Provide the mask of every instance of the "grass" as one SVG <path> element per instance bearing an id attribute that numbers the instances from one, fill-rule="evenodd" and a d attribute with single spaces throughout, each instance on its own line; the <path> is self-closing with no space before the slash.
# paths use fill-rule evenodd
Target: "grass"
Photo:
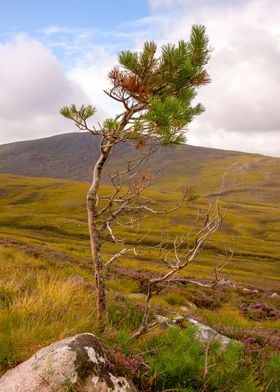
<path id="1" fill-rule="evenodd" d="M 139 284 L 134 280 L 127 278 L 121 278 L 119 279 L 108 280 L 107 283 L 107 287 L 118 292 L 127 293 L 125 294 L 133 293 L 137 293 L 140 291 Z"/>
<path id="2" fill-rule="evenodd" d="M 186 391 L 190 392 L 201 391 L 247 392 L 276 391 L 279 384 L 278 374 L 279 368 L 279 356 L 273 356 L 261 371 L 251 362 L 251 358 L 246 355 L 244 348 L 241 344 L 234 342 L 230 344 L 226 350 L 221 351 L 216 343 L 213 343 L 207 348 L 208 352 L 207 362 L 205 356 L 206 348 L 196 340 L 194 327 L 189 327 L 183 330 L 176 328 L 172 328 L 167 332 L 163 334 L 155 334 L 143 339 L 140 345 L 141 350 L 147 353 L 145 359 L 149 367 L 147 375 L 153 391 Z M 267 381 L 265 386 L 261 378 L 260 372 Z M 268 381 L 269 375 L 272 378 Z"/>
<path id="3" fill-rule="evenodd" d="M 0 238 L 17 238 L 26 243 L 34 243 L 47 246 L 52 249 L 65 252 L 76 258 L 90 258 L 85 203 L 85 193 L 89 185 L 62 180 L 21 177 L 9 175 L 0 175 L 2 186 L 2 197 L 0 201 Z M 232 276 L 242 284 L 247 283 L 276 288 L 279 284 L 278 260 L 279 248 L 277 240 L 280 234 L 279 217 L 279 209 L 267 203 L 257 205 L 245 203 L 227 203 L 221 199 L 221 204 L 224 204 L 226 213 L 222 229 L 212 237 L 211 242 L 196 262 L 188 268 L 188 274 L 205 278 L 213 273 L 213 267 L 217 262 L 217 253 L 220 262 L 223 258 L 224 248 L 232 248 L 234 252 Z M 200 198 L 169 216 L 165 216 L 158 220 L 151 217 L 144 221 L 139 230 L 138 237 L 125 228 L 121 228 L 118 232 L 120 237 L 125 236 L 132 244 L 138 241 L 140 235 L 147 233 L 142 245 L 153 245 L 158 242 L 162 232 L 170 233 L 170 241 L 176 236 L 186 232 L 195 220 L 197 212 L 206 208 L 207 200 Z M 159 268 L 158 253 L 151 251 L 139 258 L 123 257 L 123 266 L 133 266 L 150 270 Z M 173 206 L 178 199 L 178 193 L 167 194 L 156 191 L 150 191 L 149 195 L 156 201 L 157 206 L 161 208 L 168 204 Z M 111 242 L 104 243 L 105 258 L 109 258 L 116 248 Z M 105 187 L 104 192 L 109 192 L 109 187 Z"/>
<path id="4" fill-rule="evenodd" d="M 94 330 L 95 322 L 92 305 L 93 299 L 93 292 L 87 286 L 82 277 L 76 278 L 65 268 L 54 268 L 44 260 L 26 255 L 12 248 L 0 247 L 0 299 L 0 344 L 1 348 L 0 361 L 0 371 L 14 365 L 26 359 L 41 347 L 47 345 L 53 341 L 78 332 Z"/>
<path id="5" fill-rule="evenodd" d="M 243 391 L 246 385 L 248 391 L 263 391 L 263 386 L 270 392 L 278 391 L 279 354 L 267 355 L 262 358 L 255 358 L 254 353 L 244 353 L 244 348 L 236 344 L 222 353 L 214 343 L 210 349 L 208 358 L 209 364 L 209 372 L 205 377 L 205 346 L 196 340 L 194 327 L 188 327 L 184 329 L 173 328 L 168 331 L 156 329 L 135 342 L 131 342 L 130 336 L 140 325 L 143 315 L 143 304 L 129 294 L 142 290 L 137 281 L 125 277 L 111 279 L 109 283 L 108 302 L 108 322 L 106 330 L 100 337 L 115 368 L 120 374 L 132 378 L 135 383 L 144 390 L 159 391 L 176 388 L 183 391 Z M 56 264 L 51 253 L 36 253 L 34 248 L 24 248 L 20 250 L 14 247 L 1 245 L 0 253 L 0 373 L 25 360 L 42 347 L 65 337 L 84 332 L 96 332 L 94 296 L 92 276 L 87 271 L 87 266 L 72 266 L 69 259 L 59 258 L 56 253 Z M 190 308 L 190 315 L 200 317 L 206 322 L 214 327 L 222 326 L 246 330 L 261 325 L 268 328 L 277 327 L 276 320 L 274 325 L 265 321 L 257 323 L 247 319 L 234 309 L 235 302 L 240 300 L 240 293 L 230 290 L 215 297 L 215 301 L 220 301 L 219 307 L 212 310 L 205 308 Z M 203 291 L 195 286 L 173 290 L 169 288 L 159 295 L 160 301 L 153 304 L 154 312 L 171 316 L 175 314 L 182 304 L 187 305 L 191 297 L 198 300 Z"/>
<path id="6" fill-rule="evenodd" d="M 232 202 L 227 204 L 227 196 L 221 202 L 227 212 L 222 230 L 215 235 L 196 261 L 178 275 L 208 279 L 213 276 L 213 267 L 224 259 L 224 249 L 229 247 L 234 249 L 233 263 L 225 271 L 236 284 L 241 286 L 250 285 L 260 287 L 263 291 L 253 297 L 238 290 L 226 289 L 208 290 L 191 285 L 166 287 L 153 299 L 153 308 L 155 312 L 171 317 L 181 312 L 181 306 L 188 307 L 188 315 L 197 318 L 221 332 L 244 342 L 246 348 L 236 346 L 223 353 L 213 346 L 210 353 L 211 368 L 207 376 L 203 376 L 205 365 L 205 347 L 195 340 L 193 328 L 177 329 L 164 333 L 160 330 L 155 330 L 136 343 L 131 343 L 128 336 L 139 327 L 143 314 L 143 288 L 139 279 L 115 274 L 114 269 L 109 271 L 108 290 L 108 326 L 104 335 L 100 336 L 115 353 L 120 351 L 119 357 L 112 353 L 115 365 L 134 377 L 135 383 L 141 383 L 156 391 L 170 389 L 177 385 L 180 391 L 220 391 L 224 384 L 223 391 L 264 391 L 273 392 L 279 390 L 277 375 L 280 367 L 276 346 L 280 327 L 279 320 L 254 320 L 241 313 L 240 304 L 255 301 L 279 308 L 279 304 L 270 298 L 271 292 L 278 289 L 280 280 L 278 262 L 279 250 L 277 239 L 280 233 L 279 212 L 273 199 L 258 203 L 248 197 L 245 201 Z M 0 175 L 1 182 L 0 217 L 0 268 L 0 371 L 2 372 L 26 359 L 40 348 L 61 338 L 85 331 L 95 332 L 94 284 L 90 256 L 84 198 L 88 185 L 69 181 Z M 148 232 L 143 245 L 155 245 L 163 232 L 169 234 L 171 245 L 172 239 L 191 227 L 197 215 L 197 210 L 205 211 L 207 198 L 199 198 L 191 204 L 160 220 L 148 218 L 139 229 L 138 236 Z M 163 272 L 165 268 L 160 264 L 157 250 L 141 251 L 137 257 L 126 254 L 118 263 L 118 267 L 134 271 L 138 275 Z M 176 203 L 177 193 L 165 193 L 162 187 L 161 191 L 154 189 L 149 193 L 159 208 Z M 107 241 L 103 245 L 105 262 L 121 246 Z M 126 228 L 121 228 L 117 235 L 126 237 L 131 245 L 135 244 L 138 237 Z M 145 362 L 151 368 L 141 369 L 141 361 Z M 231 370 L 227 368 L 228 361 L 234 364 Z M 197 308 L 188 306 L 191 301 Z M 255 352 L 262 353 L 263 359 Z M 110 192 L 106 186 L 104 192 Z"/>

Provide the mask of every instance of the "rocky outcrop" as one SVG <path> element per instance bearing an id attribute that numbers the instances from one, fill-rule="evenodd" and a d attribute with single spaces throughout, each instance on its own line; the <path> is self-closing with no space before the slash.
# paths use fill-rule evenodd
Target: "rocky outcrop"
<path id="1" fill-rule="evenodd" d="M 94 335 L 87 333 L 78 335 L 62 340 L 40 350 L 29 359 L 3 375 L 0 379 L 0 392 L 46 392 L 74 390 L 78 392 L 129 392 L 136 391 L 135 387 L 128 381 L 125 378 L 114 376 L 110 370 L 110 365 L 98 340 Z"/>
<path id="2" fill-rule="evenodd" d="M 169 318 L 165 316 L 159 314 L 154 316 L 160 327 L 165 329 L 173 327 L 182 324 L 185 320 L 196 327 L 197 331 L 196 335 L 198 340 L 204 343 L 210 343 L 214 341 L 218 341 L 223 349 L 227 347 L 232 340 L 232 339 L 219 333 L 210 327 L 192 318 L 183 316 L 182 315 L 178 315 L 172 318 Z"/>
<path id="3" fill-rule="evenodd" d="M 226 348 L 232 340 L 226 336 L 222 335 L 210 327 L 205 325 L 198 321 L 194 319 L 188 317 L 188 321 L 197 328 L 197 336 L 199 340 L 206 343 L 210 343 L 214 341 L 218 341 L 220 344 L 222 348 Z"/>

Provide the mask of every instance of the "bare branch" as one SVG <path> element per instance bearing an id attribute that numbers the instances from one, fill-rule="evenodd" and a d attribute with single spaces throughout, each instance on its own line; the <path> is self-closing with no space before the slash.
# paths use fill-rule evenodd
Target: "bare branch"
<path id="1" fill-rule="evenodd" d="M 118 240 L 114 234 L 112 228 L 110 226 L 109 222 L 105 223 L 107 224 L 107 228 L 109 232 L 111 237 L 115 243 L 122 243 L 125 241 L 123 240 Z"/>
<path id="2" fill-rule="evenodd" d="M 180 247 L 184 245 L 185 240 L 189 238 L 182 236 L 179 240 L 177 236 L 173 242 L 173 248 L 166 251 L 164 256 L 163 254 L 164 246 L 166 250 L 166 244 L 163 240 L 161 240 L 159 252 L 160 260 L 162 260 L 169 269 L 169 271 L 161 276 L 149 279 L 148 288 L 145 305 L 145 310 L 141 325 L 139 329 L 131 338 L 135 339 L 147 332 L 150 327 L 149 321 L 150 311 L 150 302 L 155 288 L 158 284 L 166 281 L 169 282 L 174 279 L 175 275 L 186 267 L 196 258 L 209 236 L 216 232 L 222 221 L 222 216 L 216 203 L 214 207 L 210 204 L 203 224 L 200 230 L 197 232 L 193 247 L 189 248 L 187 253 L 180 256 L 179 251 Z M 216 279 L 214 283 L 204 284 L 190 279 L 187 281 L 204 287 L 214 287 L 218 284 L 219 280 L 218 272 L 229 262 L 230 259 L 215 269 Z M 168 259 L 172 256 L 170 260 Z"/>
<path id="3" fill-rule="evenodd" d="M 111 257 L 105 264 L 105 266 L 109 266 L 110 265 L 116 260 L 126 253 L 130 251 L 133 251 L 133 249 L 123 248 L 125 249 L 123 249 Z"/>
<path id="4" fill-rule="evenodd" d="M 190 190 L 188 189 L 186 189 L 181 200 L 180 201 L 176 206 L 170 209 L 166 210 L 158 211 L 151 208 L 145 205 L 133 207 L 127 207 L 126 210 L 131 211 L 137 211 L 144 210 L 156 215 L 159 215 L 168 214 L 180 208 L 186 201 L 190 201 L 192 197 L 191 198 Z"/>

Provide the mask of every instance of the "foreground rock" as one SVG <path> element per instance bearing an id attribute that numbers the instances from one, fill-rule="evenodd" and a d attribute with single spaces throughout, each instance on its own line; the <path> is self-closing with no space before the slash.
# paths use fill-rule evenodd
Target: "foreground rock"
<path id="1" fill-rule="evenodd" d="M 197 330 L 198 339 L 203 342 L 208 343 L 210 343 L 214 341 L 218 341 L 221 345 L 222 348 L 226 348 L 232 340 L 232 339 L 228 338 L 228 337 L 218 333 L 218 332 L 208 326 L 205 325 L 194 319 L 190 318 L 188 318 L 188 320 L 192 325 L 196 326 Z"/>
<path id="2" fill-rule="evenodd" d="M 122 377 L 115 377 L 109 370 L 109 363 L 100 344 L 95 336 L 91 334 L 81 334 L 60 341 L 40 350 L 28 360 L 19 365 L 6 373 L 0 379 L 0 392 L 46 392 L 75 390 L 81 392 L 105 392 L 109 391 L 122 392 L 127 392 L 136 391 L 133 385 L 128 381 Z"/>
<path id="3" fill-rule="evenodd" d="M 197 330 L 197 339 L 204 343 L 211 343 L 214 341 L 218 341 L 223 349 L 226 348 L 233 339 L 232 339 L 219 333 L 210 327 L 192 318 L 181 316 L 183 315 L 178 315 L 172 318 L 169 318 L 165 316 L 157 314 L 155 318 L 160 326 L 165 329 L 170 328 L 175 326 L 173 325 L 180 325 L 186 320 L 191 324 L 195 326 Z"/>

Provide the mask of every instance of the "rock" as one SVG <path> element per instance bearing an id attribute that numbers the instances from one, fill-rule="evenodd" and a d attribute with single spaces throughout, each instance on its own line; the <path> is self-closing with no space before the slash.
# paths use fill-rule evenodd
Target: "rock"
<path id="1" fill-rule="evenodd" d="M 218 341 L 221 344 L 222 348 L 226 348 L 228 345 L 232 340 L 229 338 L 225 336 L 220 334 L 213 329 L 201 323 L 194 319 L 188 317 L 188 321 L 193 325 L 197 327 L 198 331 L 197 336 L 200 341 L 207 343 L 214 341 Z"/>
<path id="2" fill-rule="evenodd" d="M 158 322 L 161 327 L 168 328 L 171 326 L 172 326 L 170 319 L 168 317 L 161 315 L 157 314 L 159 315 L 155 315 L 156 322 L 157 320 Z"/>
<path id="3" fill-rule="evenodd" d="M 5 392 L 47 392 L 73 390 L 81 392 L 129 392 L 136 391 L 135 387 L 123 377 L 118 377 L 112 374 L 109 370 L 109 363 L 99 342 L 93 334 L 85 333 L 62 340 L 42 349 L 35 354 L 31 358 L 5 373 L 0 379 L 0 391 Z"/>
<path id="4" fill-rule="evenodd" d="M 196 305 L 189 301 L 187 302 L 187 306 L 180 306 L 180 310 L 185 313 L 190 313 L 191 311 L 191 309 L 196 309 L 197 307 Z"/>
<path id="5" fill-rule="evenodd" d="M 276 299 L 280 299 L 280 295 L 278 293 L 274 292 L 271 296 L 271 298 Z"/>
<path id="6" fill-rule="evenodd" d="M 185 317 L 180 315 L 178 315 L 172 318 L 172 323 L 175 324 L 181 324 L 185 319 Z"/>
<path id="7" fill-rule="evenodd" d="M 259 293 L 259 290 L 255 289 L 245 288 L 243 288 L 243 292 L 248 293 Z"/>
<path id="8" fill-rule="evenodd" d="M 190 309 L 188 307 L 184 306 L 180 306 L 180 310 L 185 313 L 189 313 L 190 311 Z"/>
<path id="9" fill-rule="evenodd" d="M 232 340 L 226 336 L 220 334 L 216 331 L 208 326 L 201 323 L 194 319 L 182 316 L 183 315 L 178 315 L 170 319 L 167 317 L 160 315 L 156 315 L 155 318 L 159 323 L 160 326 L 164 328 L 170 328 L 176 325 L 180 324 L 186 320 L 197 328 L 197 338 L 204 343 L 208 343 L 214 341 L 218 341 L 221 345 L 222 348 L 226 348 Z"/>
<path id="10" fill-rule="evenodd" d="M 218 286 L 228 287 L 230 288 L 234 288 L 235 290 L 236 286 L 230 279 L 224 278 L 218 281 Z"/>

